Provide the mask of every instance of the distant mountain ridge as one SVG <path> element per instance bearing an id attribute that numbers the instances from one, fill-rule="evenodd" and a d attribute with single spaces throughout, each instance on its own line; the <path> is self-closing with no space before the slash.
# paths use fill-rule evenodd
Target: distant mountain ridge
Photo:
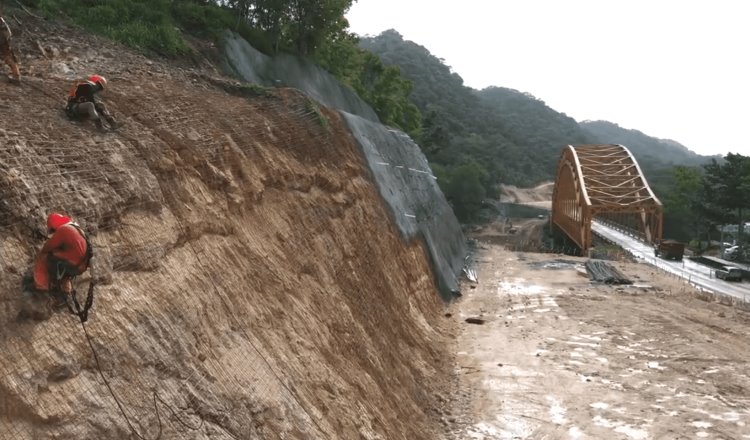
<path id="1" fill-rule="evenodd" d="M 693 166 L 708 162 L 712 157 L 699 155 L 676 141 L 654 138 L 636 130 L 623 128 L 614 123 L 605 121 L 584 121 L 579 123 L 565 114 L 551 108 L 541 100 L 527 93 L 503 87 L 489 87 L 480 91 L 465 86 L 461 77 L 421 45 L 405 40 L 396 30 L 388 30 L 375 37 L 361 38 L 360 46 L 378 56 L 384 64 L 398 66 L 404 76 L 414 83 L 411 99 L 423 114 L 423 136 L 418 140 L 431 162 L 449 168 L 466 162 L 476 161 L 498 182 L 522 186 L 528 186 L 554 178 L 555 168 L 561 149 L 570 144 L 622 144 L 629 148 L 647 175 L 675 165 Z"/>
<path id="2" fill-rule="evenodd" d="M 583 121 L 578 124 L 595 139 L 607 139 L 609 143 L 621 144 L 627 146 L 639 161 L 654 161 L 668 165 L 680 165 L 695 166 L 708 162 L 713 157 L 720 156 L 705 156 L 697 154 L 678 142 L 670 139 L 661 139 L 649 136 L 638 130 L 622 128 L 618 124 L 600 120 L 598 121 Z"/>

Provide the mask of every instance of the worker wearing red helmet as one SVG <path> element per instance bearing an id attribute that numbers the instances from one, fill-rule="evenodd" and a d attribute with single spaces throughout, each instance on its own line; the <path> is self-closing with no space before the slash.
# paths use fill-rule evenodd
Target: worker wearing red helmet
<path id="1" fill-rule="evenodd" d="M 79 226 L 73 222 L 70 217 L 57 213 L 53 213 L 48 216 L 47 222 L 48 232 L 51 236 L 45 243 L 36 258 L 33 274 L 35 288 L 40 291 L 50 291 L 58 287 L 64 293 L 69 294 L 72 290 L 72 279 L 85 272 L 88 268 L 90 259 L 92 255 L 92 250 L 85 234 Z"/>
<path id="2" fill-rule="evenodd" d="M 96 124 L 100 129 L 104 128 L 102 117 L 106 120 L 110 128 L 117 128 L 117 123 L 99 96 L 99 92 L 103 91 L 107 86 L 107 81 L 103 76 L 97 75 L 92 75 L 86 79 L 75 84 L 70 90 L 67 99 L 67 104 L 65 110 L 68 117 L 73 120 L 79 120 L 88 118 L 94 120 Z"/>

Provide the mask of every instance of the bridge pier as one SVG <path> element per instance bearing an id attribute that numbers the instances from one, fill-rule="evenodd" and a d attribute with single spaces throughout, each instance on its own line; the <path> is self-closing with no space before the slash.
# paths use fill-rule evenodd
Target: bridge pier
<path id="1" fill-rule="evenodd" d="M 551 228 L 552 234 L 552 251 L 572 256 L 585 256 L 580 246 L 574 241 L 559 227 L 553 223 Z"/>

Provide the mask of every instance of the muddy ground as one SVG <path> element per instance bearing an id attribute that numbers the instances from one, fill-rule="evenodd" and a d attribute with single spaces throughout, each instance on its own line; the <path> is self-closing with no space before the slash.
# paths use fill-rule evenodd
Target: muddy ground
<path id="1" fill-rule="evenodd" d="M 647 265 L 630 262 L 612 263 L 636 282 L 631 286 L 594 285 L 578 271 L 586 259 L 553 254 L 511 251 L 515 244 L 497 224 L 473 232 L 479 243 L 475 260 L 480 282 L 463 284 L 464 296 L 450 307 L 445 317 L 455 323 L 456 368 L 454 374 L 455 391 L 442 413 L 447 439 L 686 439 L 691 438 L 750 439 L 750 367 L 747 360 L 750 356 L 750 314 L 712 300 L 680 281 Z M 526 229 L 535 227 L 535 221 L 526 221 Z"/>

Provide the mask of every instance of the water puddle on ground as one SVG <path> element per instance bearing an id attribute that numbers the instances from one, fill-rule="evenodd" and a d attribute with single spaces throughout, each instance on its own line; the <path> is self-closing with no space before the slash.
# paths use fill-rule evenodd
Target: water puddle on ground
<path id="1" fill-rule="evenodd" d="M 559 259 L 551 260 L 528 263 L 528 267 L 535 269 L 564 270 L 570 269 L 574 270 L 582 264 L 576 261 L 571 260 Z"/>
<path id="2" fill-rule="evenodd" d="M 528 284 L 526 280 L 522 278 L 514 278 L 507 281 L 502 281 L 498 283 L 497 292 L 500 297 L 508 295 L 514 296 L 529 295 L 538 295 L 545 291 L 547 287 L 539 285 Z"/>

